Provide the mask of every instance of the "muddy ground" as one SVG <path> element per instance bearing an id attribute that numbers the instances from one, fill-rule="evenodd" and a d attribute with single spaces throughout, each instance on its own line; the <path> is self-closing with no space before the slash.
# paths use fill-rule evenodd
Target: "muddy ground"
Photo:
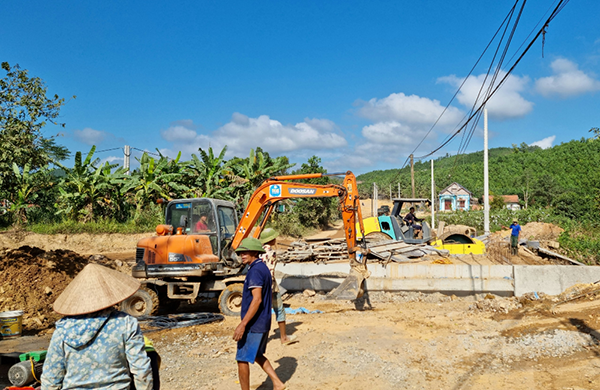
<path id="1" fill-rule="evenodd" d="M 323 313 L 288 315 L 288 333 L 298 335 L 299 342 L 286 346 L 280 345 L 277 333 L 272 332 L 266 354 L 280 376 L 292 389 L 600 389 L 600 299 L 595 286 L 579 286 L 558 297 L 531 296 L 518 299 L 484 295 L 465 297 L 415 293 L 373 293 L 358 301 L 328 301 L 320 294 L 294 294 L 285 301 L 290 308 L 302 307 Z M 55 318 L 50 305 L 77 272 L 88 262 L 97 262 L 128 273 L 138 235 L 108 235 L 46 236 L 28 235 L 18 238 L 0 233 L 0 311 L 18 309 L 26 310 L 25 333 L 48 341 Z M 221 390 L 238 388 L 234 343 L 231 337 L 239 319 L 226 316 L 222 321 L 184 328 L 148 332 L 163 359 L 161 375 L 163 389 L 208 389 Z M 251 367 L 252 389 L 271 389 L 271 383 L 256 365 Z M 193 306 L 181 305 L 179 312 L 217 312 L 215 301 L 208 301 Z M 556 233 L 550 229 L 547 242 L 555 241 Z M 20 247 L 35 242 L 43 249 Z M 517 256 L 513 261 L 538 261 Z M 540 237 L 549 230 L 542 225 Z M 4 342 L 0 339 L 0 354 Z"/>

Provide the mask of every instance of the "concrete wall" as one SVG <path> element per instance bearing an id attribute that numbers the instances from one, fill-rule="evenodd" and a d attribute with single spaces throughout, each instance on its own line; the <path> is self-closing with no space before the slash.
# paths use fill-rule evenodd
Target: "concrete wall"
<path id="1" fill-rule="evenodd" d="M 600 267 L 590 266 L 576 266 L 558 265 L 556 266 L 514 266 L 515 280 L 515 295 L 520 296 L 528 292 L 543 292 L 550 295 L 558 295 L 570 287 L 576 284 L 582 284 L 593 283 L 600 280 Z"/>
<path id="2" fill-rule="evenodd" d="M 550 295 L 558 295 L 573 284 L 594 282 L 600 280 L 600 267 L 564 266 L 531 266 L 440 264 L 407 264 L 391 263 L 385 267 L 381 264 L 369 264 L 368 268 L 372 275 L 366 280 L 366 289 L 370 291 L 405 291 L 440 292 L 461 295 L 480 293 L 493 293 L 498 295 L 519 296 L 529 292 L 543 292 Z M 290 291 L 302 291 L 306 289 L 312 289 L 316 291 L 329 291 L 337 287 L 349 272 L 350 266 L 344 263 L 325 264 L 303 263 L 277 264 L 277 277 L 281 286 Z"/>

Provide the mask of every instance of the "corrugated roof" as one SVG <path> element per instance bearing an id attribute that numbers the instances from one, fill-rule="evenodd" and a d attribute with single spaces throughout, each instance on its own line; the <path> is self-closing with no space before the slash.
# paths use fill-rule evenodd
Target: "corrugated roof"
<path id="1" fill-rule="evenodd" d="M 519 199 L 518 195 L 501 195 L 504 201 L 504 203 L 519 203 Z M 489 198 L 490 201 L 492 201 L 494 196 L 490 195 Z"/>

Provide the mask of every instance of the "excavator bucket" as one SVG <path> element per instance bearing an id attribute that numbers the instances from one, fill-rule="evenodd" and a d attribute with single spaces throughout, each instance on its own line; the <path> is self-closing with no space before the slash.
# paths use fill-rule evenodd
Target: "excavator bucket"
<path id="1" fill-rule="evenodd" d="M 361 297 L 364 292 L 363 285 L 364 281 L 370 274 L 365 265 L 363 264 L 357 263 L 351 267 L 349 276 L 336 288 L 327 294 L 326 299 L 337 300 L 353 300 Z"/>

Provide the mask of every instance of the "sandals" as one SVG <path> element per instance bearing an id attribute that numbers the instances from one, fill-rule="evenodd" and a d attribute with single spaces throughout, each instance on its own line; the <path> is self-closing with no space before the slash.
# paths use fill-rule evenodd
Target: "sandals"
<path id="1" fill-rule="evenodd" d="M 295 335 L 291 335 L 287 337 L 289 339 L 281 344 L 283 345 L 288 345 L 293 343 L 297 341 L 297 336 Z"/>

